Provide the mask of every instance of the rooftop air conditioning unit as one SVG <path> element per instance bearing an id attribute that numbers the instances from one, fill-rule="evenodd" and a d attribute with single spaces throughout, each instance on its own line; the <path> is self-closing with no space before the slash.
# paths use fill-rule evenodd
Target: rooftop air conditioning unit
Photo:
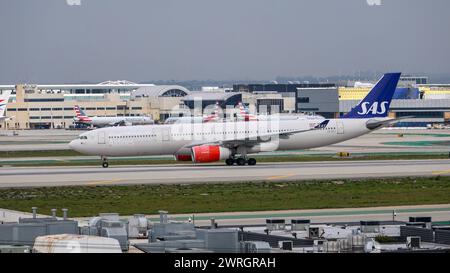
<path id="1" fill-rule="evenodd" d="M 407 248 L 412 249 L 416 248 L 420 248 L 421 241 L 421 237 L 417 236 L 410 236 L 408 237 L 407 238 L 407 242 L 406 244 Z"/>
<path id="2" fill-rule="evenodd" d="M 279 248 L 283 250 L 287 250 L 292 251 L 293 247 L 293 241 L 281 241 L 277 242 L 279 243 Z"/>
<path id="3" fill-rule="evenodd" d="M 319 238 L 323 236 L 324 231 L 322 227 L 309 227 L 308 230 L 308 237 L 311 238 Z"/>

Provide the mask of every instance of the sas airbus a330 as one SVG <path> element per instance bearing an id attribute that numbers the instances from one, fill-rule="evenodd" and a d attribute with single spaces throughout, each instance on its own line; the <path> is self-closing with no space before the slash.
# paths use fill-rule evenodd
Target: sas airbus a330
<path id="1" fill-rule="evenodd" d="M 248 156 L 256 153 L 273 151 L 306 149 L 330 145 L 358 137 L 398 121 L 388 117 L 389 107 L 400 77 L 400 73 L 388 73 L 383 76 L 363 100 L 347 114 L 338 119 L 325 119 L 315 116 L 291 120 L 276 119 L 249 121 L 198 123 L 103 128 L 84 133 L 70 143 L 70 147 L 79 152 L 90 155 L 97 155 L 101 157 L 103 167 L 108 167 L 107 157 L 123 156 L 174 155 L 176 160 L 203 163 L 225 160 L 227 165 L 256 165 L 256 159 Z"/>

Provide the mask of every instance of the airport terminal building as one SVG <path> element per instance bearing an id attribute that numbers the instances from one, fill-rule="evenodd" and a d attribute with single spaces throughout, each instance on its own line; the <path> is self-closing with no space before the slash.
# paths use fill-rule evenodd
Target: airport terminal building
<path id="1" fill-rule="evenodd" d="M 166 85 L 156 86 L 152 84 L 136 84 L 128 82 L 110 82 L 94 85 L 32 85 L 0 86 L 0 91 L 13 90 L 5 113 L 11 119 L 0 124 L 0 128 L 11 129 L 67 128 L 74 124 L 73 119 L 75 115 L 74 106 L 79 105 L 90 116 L 149 116 L 155 120 L 159 120 L 161 113 L 169 112 L 178 109 L 181 97 L 186 95 L 190 92 L 183 87 L 174 85 Z"/>
<path id="2" fill-rule="evenodd" d="M 138 84 L 126 81 L 117 81 L 95 84 L 29 85 L 25 84 L 11 85 L 0 85 L 0 92 L 9 90 L 13 91 L 6 109 L 6 116 L 11 119 L 0 123 L 0 129 L 11 129 L 68 128 L 74 125 L 74 105 L 78 105 L 90 116 L 148 116 L 157 121 L 162 122 L 169 117 L 197 114 L 193 109 L 201 100 L 201 109 L 213 108 L 216 103 L 223 109 L 234 107 L 240 102 L 248 106 L 251 113 L 269 114 L 278 113 L 299 113 L 318 114 L 328 118 L 337 118 L 350 111 L 370 90 L 372 86 L 338 86 L 333 83 L 272 84 L 245 84 L 233 85 L 233 89 L 217 88 L 200 91 L 191 91 L 179 85 L 166 85 Z M 426 77 L 409 77 L 402 79 L 394 95 L 390 111 L 390 117 L 414 116 L 414 118 L 404 120 L 396 125 L 413 127 L 431 124 L 448 124 L 450 120 L 450 85 L 429 84 Z"/>
<path id="3" fill-rule="evenodd" d="M 277 90 L 274 92 L 282 95 L 284 105 L 294 102 L 295 108 L 293 112 L 312 113 L 319 114 L 327 118 L 337 118 L 348 112 L 360 102 L 369 92 L 374 84 L 369 84 L 369 86 L 357 87 L 336 86 L 336 84 L 269 84 L 265 85 L 261 84 L 235 85 L 233 90 L 247 92 L 255 94 L 259 92 L 271 92 L 268 90 Z M 428 77 L 420 77 L 406 76 L 401 78 L 399 85 L 395 91 L 390 110 L 389 117 L 399 117 L 414 116 L 414 118 L 406 119 L 396 124 L 396 126 L 409 127 L 424 127 L 430 124 L 446 124 L 450 123 L 450 85 L 442 84 L 428 84 Z M 283 112 L 287 112 L 288 107 L 284 107 Z"/>

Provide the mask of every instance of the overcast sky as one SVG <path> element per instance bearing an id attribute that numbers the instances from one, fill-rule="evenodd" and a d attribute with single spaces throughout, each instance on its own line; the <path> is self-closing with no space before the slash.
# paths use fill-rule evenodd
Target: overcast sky
<path id="1" fill-rule="evenodd" d="M 280 76 L 292 77 L 309 75 L 322 76 L 353 74 L 359 71 L 402 71 L 408 73 L 450 73 L 450 0 L 383 0 L 381 6 L 368 4 L 366 0 L 81 0 L 81 5 L 68 5 L 65 0 L 0 0 L 0 84 L 12 84 L 20 82 L 45 83 L 99 82 L 106 80 L 126 79 L 133 81 L 211 79 L 217 80 L 248 79 L 270 80 Z M 68 0 L 75 3 L 79 0 Z"/>

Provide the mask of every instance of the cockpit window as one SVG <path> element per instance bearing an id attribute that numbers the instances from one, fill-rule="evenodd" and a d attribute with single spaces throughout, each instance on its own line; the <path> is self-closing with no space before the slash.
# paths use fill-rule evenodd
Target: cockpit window
<path id="1" fill-rule="evenodd" d="M 80 136 L 79 139 L 83 139 L 87 140 L 87 136 Z"/>

